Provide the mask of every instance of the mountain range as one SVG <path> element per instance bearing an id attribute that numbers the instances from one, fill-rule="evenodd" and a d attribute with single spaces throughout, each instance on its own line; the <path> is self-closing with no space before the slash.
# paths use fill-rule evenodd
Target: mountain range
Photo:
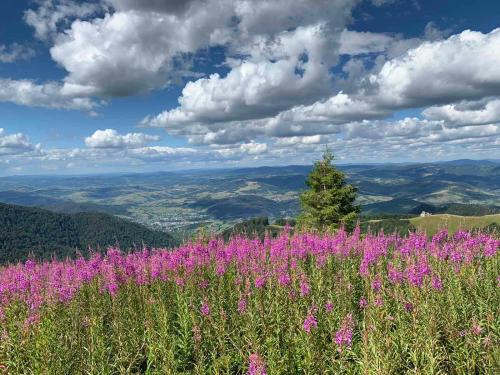
<path id="1" fill-rule="evenodd" d="M 61 213 L 70 214 L 78 212 L 100 212 L 113 215 L 164 231 L 185 233 L 201 226 L 207 226 L 216 230 L 221 230 L 240 221 L 254 217 L 266 216 L 272 219 L 296 216 L 300 209 L 298 196 L 306 188 L 305 179 L 311 169 L 310 165 L 207 170 L 191 170 L 167 172 L 77 176 L 16 176 L 0 178 L 0 202 L 40 207 Z M 340 165 L 340 169 L 346 173 L 348 181 L 358 187 L 360 204 L 364 215 L 397 214 L 417 214 L 422 211 L 470 214 L 497 213 L 500 206 L 500 162 L 496 160 L 456 160 L 447 162 L 427 163 Z"/>

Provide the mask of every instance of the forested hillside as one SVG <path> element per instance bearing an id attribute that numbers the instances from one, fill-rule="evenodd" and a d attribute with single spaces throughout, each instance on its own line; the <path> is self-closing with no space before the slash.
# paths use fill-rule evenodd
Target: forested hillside
<path id="1" fill-rule="evenodd" d="M 89 248 L 100 249 L 110 246 L 117 245 L 124 249 L 142 247 L 142 245 L 167 247 L 175 244 L 173 237 L 166 233 L 151 230 L 145 227 L 114 216 L 100 213 L 93 213 L 61 214 L 42 209 L 12 205 L 0 203 L 0 263 L 13 262 L 26 259 L 31 255 L 36 258 L 49 258 L 54 255 L 59 258 L 76 255 L 76 249 L 85 254 Z"/>

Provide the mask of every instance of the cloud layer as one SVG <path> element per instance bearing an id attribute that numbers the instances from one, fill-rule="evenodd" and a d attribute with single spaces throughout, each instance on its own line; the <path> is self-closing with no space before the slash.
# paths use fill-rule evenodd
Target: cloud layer
<path id="1" fill-rule="evenodd" d="M 46 149 L 32 145 L 26 135 L 0 133 L 0 150 L 4 164 L 29 158 L 52 163 L 153 163 L 167 161 L 178 163 L 216 162 L 239 163 L 258 159 L 261 163 L 285 161 L 308 162 L 327 143 L 347 159 L 361 153 L 363 161 L 371 158 L 395 160 L 432 155 L 445 158 L 466 153 L 479 157 L 487 155 L 498 146 L 500 115 L 500 29 L 483 32 L 468 30 L 442 30 L 430 21 L 417 36 L 356 30 L 352 12 L 361 4 L 360 0 L 196 0 L 181 1 L 157 0 L 97 0 L 82 2 L 71 0 L 37 0 L 24 14 L 24 20 L 33 30 L 33 35 L 45 45 L 53 62 L 65 73 L 59 81 L 49 81 L 0 77 L 0 101 L 24 106 L 83 111 L 94 115 L 115 98 L 134 96 L 179 87 L 181 92 L 176 104 L 165 102 L 164 111 L 138 114 L 140 131 L 119 132 L 112 126 L 98 126 L 74 148 Z M 33 57 L 34 51 L 20 44 L 0 45 L 0 64 Z M 174 147 L 150 132 L 151 128 L 163 128 L 168 135 L 185 139 L 190 146 Z M 372 0 L 372 5 L 391 7 L 395 0 Z M 222 56 L 215 62 L 214 50 Z"/>

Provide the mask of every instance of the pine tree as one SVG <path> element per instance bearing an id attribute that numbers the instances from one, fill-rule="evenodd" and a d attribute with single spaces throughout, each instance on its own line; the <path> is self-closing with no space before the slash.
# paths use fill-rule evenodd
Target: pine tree
<path id="1" fill-rule="evenodd" d="M 299 218 L 299 224 L 307 228 L 316 229 L 322 231 L 330 229 L 336 229 L 343 225 L 348 229 L 352 229 L 356 223 L 360 207 L 354 204 L 357 193 L 357 189 L 351 185 L 346 183 L 344 174 L 333 166 L 334 155 L 327 149 L 323 155 L 323 159 L 316 162 L 306 181 L 309 190 L 302 193 L 300 197 L 302 212 Z"/>

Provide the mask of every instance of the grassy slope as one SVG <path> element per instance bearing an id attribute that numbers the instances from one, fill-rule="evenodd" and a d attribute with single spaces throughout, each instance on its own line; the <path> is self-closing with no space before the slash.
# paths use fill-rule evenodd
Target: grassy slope
<path id="1" fill-rule="evenodd" d="M 459 229 L 470 229 L 480 227 L 484 227 L 490 224 L 495 223 L 500 224 L 500 214 L 479 216 L 462 216 L 446 214 L 440 214 L 424 217 L 419 217 L 411 218 L 410 221 L 415 227 L 425 230 L 428 234 L 433 234 L 443 227 L 447 227 L 450 232 L 454 232 Z"/>

